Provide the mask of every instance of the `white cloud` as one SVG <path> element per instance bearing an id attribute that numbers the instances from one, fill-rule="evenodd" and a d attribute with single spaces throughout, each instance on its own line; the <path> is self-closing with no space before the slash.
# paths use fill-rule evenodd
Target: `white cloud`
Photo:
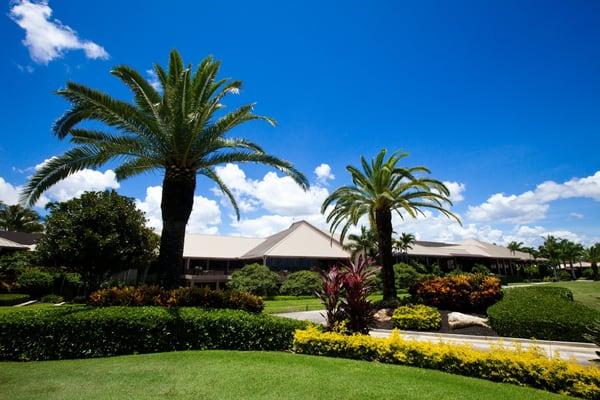
<path id="1" fill-rule="evenodd" d="M 193 208 L 186 229 L 187 233 L 197 233 L 218 234 L 218 226 L 221 222 L 221 213 L 217 202 L 202 196 L 194 196 Z M 160 204 L 161 204 L 162 190 L 162 186 L 151 186 L 146 189 L 146 196 L 144 200 L 136 199 L 136 206 L 145 213 L 148 220 L 147 225 L 160 233 L 162 226 L 162 214 Z"/>
<path id="2" fill-rule="evenodd" d="M 6 181 L 0 176 L 0 201 L 6 204 L 11 205 L 17 204 L 19 201 L 19 197 L 20 187 L 14 186 Z"/>
<path id="3" fill-rule="evenodd" d="M 54 59 L 61 57 L 67 50 L 83 50 L 87 58 L 96 59 L 106 59 L 110 56 L 103 47 L 91 41 L 80 39 L 74 30 L 57 19 L 51 18 L 52 10 L 46 1 L 33 2 L 28 0 L 22 0 L 17 2 L 12 6 L 9 15 L 12 20 L 25 30 L 26 34 L 23 44 L 28 48 L 32 60 L 38 63 L 46 64 Z"/>
<path id="4" fill-rule="evenodd" d="M 331 180 L 335 179 L 335 175 L 331 172 L 331 167 L 327 164 L 323 163 L 321 164 L 315 168 L 314 172 L 317 177 L 317 181 L 322 184 L 326 185 L 327 184 L 329 180 Z"/>
<path id="5" fill-rule="evenodd" d="M 147 79 L 150 84 L 155 90 L 159 91 L 163 90 L 160 82 L 156 73 L 153 69 L 148 69 L 146 72 L 148 79 Z"/>
<path id="6" fill-rule="evenodd" d="M 121 186 L 116 179 L 116 174 L 111 169 L 104 172 L 88 169 L 84 169 L 73 174 L 49 188 L 40 198 L 36 204 L 37 207 L 42 207 L 47 203 L 51 201 L 63 202 L 80 196 L 87 191 L 101 191 L 109 189 L 117 189 Z"/>
<path id="7" fill-rule="evenodd" d="M 474 221 L 484 222 L 489 221 L 502 222 L 516 224 L 528 224 L 545 218 L 551 202 L 561 199 L 576 198 L 588 198 L 600 202 L 600 170 L 593 175 L 582 178 L 574 178 L 563 183 L 548 181 L 539 185 L 533 190 L 517 195 L 506 195 L 502 193 L 497 193 L 489 197 L 487 201 L 477 206 L 469 206 L 468 217 Z"/>
<path id="8" fill-rule="evenodd" d="M 216 172 L 223 181 L 231 190 L 238 201 L 242 211 L 252 211 L 260 207 L 270 213 L 288 216 L 302 216 L 320 214 L 321 205 L 330 192 L 324 187 L 314 186 L 305 192 L 292 178 L 285 176 L 279 176 L 274 172 L 269 172 L 260 180 L 254 180 L 247 178 L 244 171 L 236 164 L 226 164 L 225 166 L 216 168 Z M 212 191 L 218 194 L 218 189 Z"/>
<path id="9" fill-rule="evenodd" d="M 450 193 L 450 200 L 455 204 L 464 200 L 464 193 L 466 189 L 466 184 L 462 183 L 450 181 L 445 181 L 444 184 L 448 189 Z"/>
<path id="10" fill-rule="evenodd" d="M 558 238 L 571 240 L 577 243 L 587 243 L 590 241 L 584 236 L 565 229 L 548 229 L 541 226 L 532 226 L 522 225 L 520 226 L 515 226 L 512 231 L 505 234 L 503 243 L 505 244 L 512 241 L 522 242 L 527 246 L 532 246 L 536 247 L 542 244 L 544 236 L 552 235 Z"/>
<path id="11" fill-rule="evenodd" d="M 571 212 L 569 215 L 570 218 L 575 219 L 583 219 L 584 217 L 584 215 L 580 213 L 575 212 Z"/>

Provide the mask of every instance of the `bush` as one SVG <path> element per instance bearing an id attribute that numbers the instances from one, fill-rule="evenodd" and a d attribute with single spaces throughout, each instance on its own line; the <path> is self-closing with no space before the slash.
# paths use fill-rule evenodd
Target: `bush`
<path id="1" fill-rule="evenodd" d="M 364 335 L 347 336 L 332 332 L 319 332 L 315 327 L 299 331 L 294 334 L 293 351 L 297 353 L 374 361 L 440 370 L 446 372 L 507 383 L 525 385 L 553 392 L 562 393 L 589 399 L 600 399 L 600 369 L 593 367 L 586 367 L 565 361 L 557 357 L 547 357 L 544 351 L 535 347 L 511 349 L 499 347 L 494 347 L 488 351 L 475 349 L 468 345 L 460 345 L 448 343 L 420 341 L 404 339 L 395 331 L 390 338 L 382 339 Z"/>
<path id="2" fill-rule="evenodd" d="M 442 318 L 440 312 L 435 308 L 423 305 L 414 305 L 412 306 L 403 306 L 396 309 L 392 316 L 392 321 L 395 328 L 411 330 L 440 330 Z"/>
<path id="3" fill-rule="evenodd" d="M 543 281 L 544 282 L 558 282 L 558 279 L 554 276 L 544 276 Z"/>
<path id="4" fill-rule="evenodd" d="M 234 310 L 204 310 L 196 308 L 132 307 L 89 308 L 81 306 L 22 310 L 0 314 L 0 360 L 38 360 L 101 357 L 125 354 L 159 352 L 196 349 L 270 350 L 286 350 L 291 347 L 293 331 L 305 327 L 306 322 Z"/>
<path id="5" fill-rule="evenodd" d="M 595 320 L 600 318 L 600 313 L 582 304 L 573 301 L 572 292 L 568 289 L 557 287 L 525 287 L 507 289 L 502 300 L 488 309 L 489 320 L 493 329 L 502 336 L 569 341 L 585 341 L 584 335 L 586 328 Z"/>
<path id="6" fill-rule="evenodd" d="M 257 263 L 247 265 L 240 270 L 233 273 L 227 287 L 231 289 L 244 292 L 249 292 L 261 296 L 269 296 L 278 293 L 279 279 L 277 274 L 269 270 L 269 268 Z"/>
<path id="7" fill-rule="evenodd" d="M 427 305 L 442 309 L 455 311 L 478 312 L 484 312 L 491 305 L 497 302 L 502 297 L 501 284 L 499 278 L 492 276 L 486 276 L 479 274 L 463 274 L 461 275 L 453 275 L 442 277 L 436 277 L 420 281 L 410 288 L 409 292 L 414 299 Z"/>
<path id="8" fill-rule="evenodd" d="M 250 312 L 259 313 L 263 310 L 264 304 L 261 298 L 249 293 L 232 291 L 224 291 L 195 287 L 165 290 L 157 286 L 142 286 L 138 287 L 126 286 L 100 289 L 92 293 L 89 298 L 89 304 L 96 306 L 146 306 L 151 305 L 173 307 L 193 306 L 206 308 L 219 309 L 225 308 L 242 310 Z"/>
<path id="9" fill-rule="evenodd" d="M 285 295 L 300 296 L 314 296 L 321 286 L 321 280 L 319 274 L 311 271 L 304 270 L 291 273 L 283 283 L 280 289 L 280 293 Z"/>
<path id="10" fill-rule="evenodd" d="M 11 306 L 23 303 L 29 300 L 30 298 L 31 297 L 27 294 L 15 293 L 2 293 L 4 294 L 0 294 L 0 306 Z"/>
<path id="11" fill-rule="evenodd" d="M 570 272 L 565 270 L 560 270 L 559 273 L 559 280 L 562 281 L 568 281 L 572 280 L 572 276 Z"/>
<path id="12" fill-rule="evenodd" d="M 23 291 L 33 296 L 41 296 L 50 292 L 54 283 L 54 274 L 35 268 L 29 268 L 22 271 L 19 275 L 16 282 L 18 287 Z"/>
<path id="13" fill-rule="evenodd" d="M 491 273 L 490 269 L 485 266 L 486 265 L 479 264 L 475 264 L 471 270 L 471 273 L 476 274 L 490 275 Z"/>
<path id="14" fill-rule="evenodd" d="M 62 296 L 54 294 L 49 294 L 51 295 L 46 295 L 41 298 L 40 301 L 43 303 L 50 303 L 55 304 L 60 303 L 64 301 L 64 299 Z"/>
<path id="15" fill-rule="evenodd" d="M 527 265 L 523 268 L 523 272 L 525 276 L 526 276 L 530 279 L 534 278 L 538 278 L 540 275 L 540 269 L 537 265 L 533 264 L 531 265 Z"/>
<path id="16" fill-rule="evenodd" d="M 593 280 L 594 278 L 594 272 L 592 268 L 587 268 L 582 271 L 582 276 L 584 279 Z"/>
<path id="17" fill-rule="evenodd" d="M 393 266 L 394 269 L 395 279 L 397 289 L 405 289 L 409 288 L 419 281 L 421 276 L 414 267 L 408 264 L 404 263 L 398 263 Z"/>

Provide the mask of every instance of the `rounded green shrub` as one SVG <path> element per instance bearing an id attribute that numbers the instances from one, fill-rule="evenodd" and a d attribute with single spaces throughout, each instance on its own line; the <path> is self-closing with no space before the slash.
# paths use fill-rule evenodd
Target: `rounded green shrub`
<path id="1" fill-rule="evenodd" d="M 280 289 L 281 294 L 293 296 L 314 296 L 321 286 L 321 279 L 318 273 L 306 270 L 291 273 L 283 283 Z"/>
<path id="2" fill-rule="evenodd" d="M 562 271 L 559 271 L 559 280 L 562 281 L 568 281 L 572 280 L 572 274 L 568 271 L 564 270 L 560 270 Z"/>
<path id="3" fill-rule="evenodd" d="M 17 293 L 4 293 L 0 294 L 0 306 L 11 306 L 23 303 L 29 300 L 30 298 L 31 297 L 27 294 Z"/>
<path id="4" fill-rule="evenodd" d="M 408 264 L 404 263 L 398 263 L 393 266 L 394 270 L 395 277 L 395 281 L 397 289 L 407 289 L 414 285 L 421 277 L 421 276 L 414 267 Z"/>
<path id="5" fill-rule="evenodd" d="M 54 275 L 50 273 L 37 268 L 29 268 L 20 272 L 16 282 L 18 287 L 23 291 L 33 296 L 41 296 L 48 293 L 52 290 L 54 282 Z"/>
<path id="6" fill-rule="evenodd" d="M 60 303 L 64 301 L 64 299 L 62 296 L 54 294 L 50 294 L 42 297 L 40 300 L 43 303 L 50 303 L 55 304 Z"/>
<path id="7" fill-rule="evenodd" d="M 504 290 L 504 298 L 487 310 L 491 327 L 501 336 L 567 341 L 586 341 L 584 336 L 587 327 L 600 318 L 600 312 L 574 301 L 572 292 L 566 288 L 554 287 L 537 287 L 513 288 Z"/>
<path id="8" fill-rule="evenodd" d="M 395 310 L 392 316 L 392 323 L 395 328 L 413 330 L 440 330 L 442 318 L 440 313 L 436 308 L 423 305 L 409 305 L 399 307 Z"/>
<path id="9" fill-rule="evenodd" d="M 39 360 L 102 357 L 124 354 L 161 352 L 196 349 L 221 349 L 279 351 L 290 349 L 294 331 L 306 327 L 308 323 L 262 314 L 256 314 L 235 310 L 204 310 L 193 307 L 174 308 L 156 307 L 102 307 L 64 306 L 54 308 L 20 309 L 0 314 L 0 360 Z"/>
<path id="10" fill-rule="evenodd" d="M 257 263 L 246 265 L 246 266 L 232 274 L 230 281 L 228 283 L 228 288 L 242 292 L 249 292 L 261 296 L 270 296 L 276 294 L 279 288 L 279 278 L 277 274 L 273 272 L 266 266 Z"/>

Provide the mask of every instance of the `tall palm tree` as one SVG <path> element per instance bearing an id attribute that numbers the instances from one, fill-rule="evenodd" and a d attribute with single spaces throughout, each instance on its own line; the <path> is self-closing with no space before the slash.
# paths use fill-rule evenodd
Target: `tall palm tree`
<path id="1" fill-rule="evenodd" d="M 400 218 L 410 217 L 415 218 L 419 215 L 425 215 L 424 209 L 433 209 L 460 222 L 457 216 L 445 207 L 451 204 L 447 187 L 438 180 L 416 176 L 422 173 L 429 173 L 428 169 L 420 166 L 407 168 L 401 167 L 397 164 L 408 155 L 396 151 L 386 159 L 387 151 L 383 148 L 376 157 L 369 162 L 361 156 L 362 171 L 352 166 L 346 166 L 352 177 L 353 185 L 337 188 L 324 202 L 320 211 L 328 214 L 326 219 L 332 233 L 341 227 L 340 238 L 342 243 L 350 227 L 357 225 L 362 217 L 367 216 L 371 226 L 376 227 L 380 261 L 382 268 L 383 292 L 384 300 L 394 300 L 396 296 L 392 254 L 392 212 L 396 211 Z"/>
<path id="2" fill-rule="evenodd" d="M 584 255 L 585 259 L 590 262 L 593 273 L 593 280 L 599 280 L 598 268 L 598 264 L 600 261 L 600 243 L 596 243 L 585 250 Z"/>
<path id="3" fill-rule="evenodd" d="M 561 262 L 561 254 L 560 243 L 558 239 L 551 235 L 547 235 L 549 236 L 543 237 L 544 241 L 543 244 L 539 246 L 538 250 L 540 256 L 546 258 L 550 264 L 554 272 L 555 278 L 558 278 L 558 268 Z"/>
<path id="4" fill-rule="evenodd" d="M 344 249 L 351 252 L 351 255 L 354 260 L 359 254 L 365 257 L 376 258 L 378 247 L 376 233 L 371 229 L 363 225 L 361 228 L 360 234 L 348 234 L 348 242 L 343 245 Z"/>
<path id="5" fill-rule="evenodd" d="M 522 242 L 511 241 L 507 246 L 507 247 L 511 252 L 511 254 L 515 255 L 515 252 L 518 251 L 523 251 L 523 247 L 524 243 Z"/>
<path id="6" fill-rule="evenodd" d="M 402 232 L 398 239 L 393 241 L 393 248 L 394 248 L 402 253 L 406 254 L 408 250 L 413 248 L 413 244 L 415 243 L 416 239 L 415 234 Z"/>
<path id="7" fill-rule="evenodd" d="M 122 180 L 146 172 L 160 170 L 164 173 L 161 205 L 163 225 L 161 237 L 159 261 L 162 283 L 166 286 L 176 286 L 181 272 L 185 229 L 192 209 L 197 174 L 209 178 L 229 198 L 238 217 L 239 211 L 233 195 L 216 173 L 214 167 L 222 163 L 251 162 L 269 165 L 283 171 L 305 189 L 309 186 L 306 177 L 288 162 L 268 154 L 258 145 L 246 139 L 225 137 L 231 129 L 253 120 L 262 120 L 274 125 L 274 119 L 252 113 L 254 104 L 247 104 L 227 113 L 222 112 L 224 97 L 239 93 L 242 81 L 217 78 L 221 63 L 207 56 L 194 71 L 191 65 L 185 66 L 177 50 L 170 53 L 168 71 L 157 65 L 153 65 L 160 84 L 160 90 L 155 89 L 140 73 L 127 66 L 117 66 L 111 72 L 129 88 L 133 96 L 133 102 L 119 100 L 99 91 L 71 82 L 57 93 L 71 103 L 71 108 L 55 122 L 53 130 L 61 140 L 68 136 L 76 146 L 62 155 L 52 159 L 36 172 L 24 190 L 23 201 L 31 205 L 52 185 L 81 169 L 98 167 L 113 159 L 122 162 L 115 170 L 118 179 Z M 87 120 L 100 122 L 111 130 L 98 130 L 79 128 L 79 123 Z"/>
<path id="8" fill-rule="evenodd" d="M 559 243 L 561 257 L 566 269 L 567 262 L 569 263 L 572 279 L 575 280 L 576 276 L 574 268 L 574 261 L 578 260 L 581 256 L 584 250 L 582 245 L 571 241 L 566 239 L 562 239 Z"/>
<path id="9" fill-rule="evenodd" d="M 0 230 L 19 232 L 38 233 L 43 231 L 44 227 L 40 221 L 42 221 L 38 213 L 28 208 L 26 208 L 20 205 L 7 205 L 0 201 Z"/>

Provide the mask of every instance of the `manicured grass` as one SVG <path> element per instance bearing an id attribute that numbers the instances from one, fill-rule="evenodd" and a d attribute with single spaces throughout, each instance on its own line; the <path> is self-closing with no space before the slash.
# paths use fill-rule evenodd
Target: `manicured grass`
<path id="1" fill-rule="evenodd" d="M 0 392 L 3 398 L 15 400 L 36 399 L 54 400 L 85 399 L 89 400 L 108 399 L 311 399 L 366 399 L 443 400 L 562 399 L 569 398 L 532 389 L 458 376 L 430 370 L 359 361 L 299 355 L 285 353 L 222 351 L 188 351 L 94 359 L 20 363 L 12 362 L 0 362 Z"/>
<path id="2" fill-rule="evenodd" d="M 575 301 L 582 303 L 590 307 L 600 311 L 600 281 L 590 282 L 566 281 L 568 282 L 559 282 L 548 284 L 548 286 L 555 286 L 567 288 L 573 292 L 573 297 Z"/>
<path id="3" fill-rule="evenodd" d="M 318 298 L 305 296 L 296 297 L 290 296 L 275 296 L 274 298 L 265 300 L 265 307 L 264 312 L 270 314 L 305 311 L 319 310 L 324 309 Z M 369 296 L 369 299 L 374 302 L 382 300 L 382 295 L 378 293 Z M 408 295 L 406 290 L 400 290 L 397 297 L 404 297 Z"/>

